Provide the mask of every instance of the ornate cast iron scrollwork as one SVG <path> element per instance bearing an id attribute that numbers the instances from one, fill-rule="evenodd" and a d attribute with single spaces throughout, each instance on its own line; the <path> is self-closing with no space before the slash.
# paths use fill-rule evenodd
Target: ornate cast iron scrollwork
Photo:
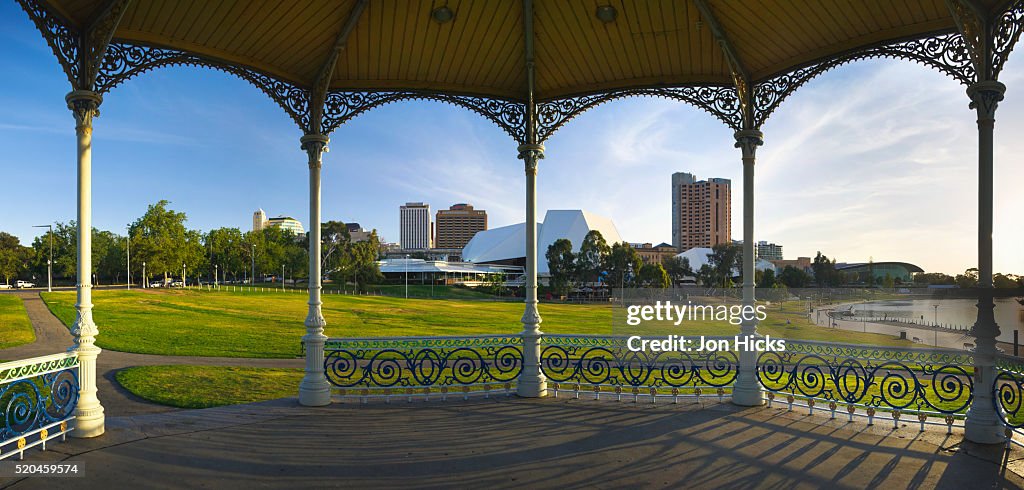
<path id="1" fill-rule="evenodd" d="M 334 339 L 329 340 L 325 346 L 324 367 L 328 381 L 339 388 L 359 387 L 371 388 L 450 386 L 513 382 L 522 370 L 522 341 L 519 337 L 479 336 L 459 338 Z"/>
<path id="2" fill-rule="evenodd" d="M 49 424 L 65 420 L 73 413 L 78 399 L 79 389 L 77 360 L 69 357 L 70 361 L 61 360 L 57 361 L 63 365 L 74 364 L 68 368 L 44 373 L 31 377 L 22 378 L 0 385 L 0 443 L 6 443 L 29 432 L 39 429 Z M 35 368 L 41 365 L 30 367 Z"/>
<path id="3" fill-rule="evenodd" d="M 126 43 L 111 43 L 104 57 L 95 85 L 95 92 L 104 93 L 135 76 L 163 66 L 201 66 L 211 68 L 234 75 L 248 82 L 262 91 L 278 104 L 305 132 L 310 132 L 309 109 L 310 91 L 265 74 L 249 69 L 209 59 L 177 50 Z"/>
<path id="4" fill-rule="evenodd" d="M 562 126 L 585 111 L 609 101 L 635 96 L 656 97 L 683 101 L 706 111 L 736 130 L 742 129 L 742 114 L 736 88 L 729 86 L 682 86 L 684 87 L 638 89 L 622 90 L 599 94 L 563 98 L 539 103 L 537 107 L 538 121 L 538 141 L 543 142 Z"/>
<path id="5" fill-rule="evenodd" d="M 1017 429 L 1024 427 L 1024 367 L 1018 359 L 999 356 L 995 361 L 996 375 L 993 382 L 993 399 L 996 406 L 996 412 L 1006 426 Z"/>
<path id="6" fill-rule="evenodd" d="M 758 379 L 768 391 L 787 393 L 805 397 L 894 410 L 912 410 L 950 414 L 963 412 L 973 400 L 973 378 L 963 366 L 973 364 L 970 354 L 961 354 L 866 347 L 818 344 L 789 341 L 785 352 L 764 352 L 758 358 Z"/>
<path id="7" fill-rule="evenodd" d="M 477 113 L 496 124 L 519 143 L 525 142 L 525 105 L 518 102 L 474 96 L 444 94 L 413 91 L 330 91 L 326 97 L 323 126 L 324 134 L 329 134 L 339 126 L 360 114 L 376 107 L 403 100 L 431 100 L 443 102 L 463 107 Z"/>
<path id="8" fill-rule="evenodd" d="M 913 61 L 927 65 L 937 69 L 966 85 L 972 84 L 976 78 L 976 71 L 968 48 L 960 34 L 954 33 L 878 46 L 855 52 L 833 59 L 785 73 L 757 83 L 754 92 L 754 128 L 760 128 L 779 105 L 798 88 L 817 76 L 839 66 L 858 60 L 876 58 L 895 58 Z"/>
<path id="9" fill-rule="evenodd" d="M 17 0 L 22 9 L 26 12 L 41 33 L 55 55 L 73 88 L 77 90 L 88 88 L 79 86 L 80 66 L 79 62 L 80 40 L 78 34 L 72 30 L 64 20 L 59 18 L 35 0 Z"/>
<path id="10" fill-rule="evenodd" d="M 542 338 L 542 349 L 540 361 L 543 373 L 551 382 L 587 385 L 605 385 L 662 388 L 676 388 L 723 387 L 731 385 L 736 378 L 738 361 L 735 352 L 634 352 L 629 350 L 624 337 L 566 336 L 553 335 Z"/>
<path id="11" fill-rule="evenodd" d="M 994 28 L 992 44 L 992 78 L 996 79 L 1009 55 L 1024 30 L 1024 1 L 1018 1 L 999 17 Z"/>

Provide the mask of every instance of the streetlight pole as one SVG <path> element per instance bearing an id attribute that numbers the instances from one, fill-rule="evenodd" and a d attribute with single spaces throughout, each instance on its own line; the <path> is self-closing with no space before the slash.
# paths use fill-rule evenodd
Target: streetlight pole
<path id="1" fill-rule="evenodd" d="M 935 340 L 934 344 L 937 348 L 938 325 L 937 320 L 937 310 L 940 305 L 939 304 L 935 304 L 933 305 L 934 309 L 934 336 Z"/>
<path id="2" fill-rule="evenodd" d="M 284 291 L 285 287 L 284 287 L 285 267 L 282 263 L 281 287 L 282 291 Z"/>
<path id="3" fill-rule="evenodd" d="M 130 248 L 130 227 L 129 232 L 126 238 L 126 243 L 127 265 L 127 279 L 126 281 L 127 285 L 127 289 L 130 290 L 131 282 L 132 281 L 131 274 Z"/>
<path id="4" fill-rule="evenodd" d="M 185 278 L 186 270 L 186 265 L 187 264 L 183 263 L 182 268 L 182 288 L 186 287 L 186 276 Z"/>
<path id="5" fill-rule="evenodd" d="M 219 273 L 219 264 L 215 264 L 215 266 L 214 287 L 217 288 L 219 287 L 218 283 Z"/>
<path id="6" fill-rule="evenodd" d="M 32 227 L 43 227 L 48 228 L 49 244 L 48 272 L 48 292 L 52 292 L 52 268 L 53 246 L 53 238 L 52 227 L 51 223 L 46 225 L 35 225 Z"/>
<path id="7" fill-rule="evenodd" d="M 146 274 L 146 263 L 144 260 L 143 265 L 143 269 L 142 280 L 143 288 L 148 288 L 148 282 Z"/>
<path id="8" fill-rule="evenodd" d="M 405 298 L 408 299 L 408 265 L 409 255 L 407 254 L 406 253 L 404 262 L 405 270 Z"/>
<path id="9" fill-rule="evenodd" d="M 251 244 L 251 281 L 252 285 L 255 285 L 255 244 Z"/>

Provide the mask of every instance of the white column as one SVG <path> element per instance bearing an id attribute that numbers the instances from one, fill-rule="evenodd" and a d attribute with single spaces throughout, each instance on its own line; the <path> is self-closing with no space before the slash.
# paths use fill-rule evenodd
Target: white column
<path id="1" fill-rule="evenodd" d="M 753 307 L 755 302 L 754 180 L 754 170 L 756 149 L 763 143 L 763 133 L 755 130 L 742 130 L 735 133 L 736 147 L 741 149 L 743 166 L 743 227 L 744 231 L 743 242 L 743 294 L 742 303 L 745 310 L 748 306 Z M 758 353 L 751 350 L 739 352 L 739 370 L 732 394 L 733 403 L 743 406 L 758 406 L 764 403 L 763 390 L 756 373 L 756 365 Z M 744 318 L 741 324 L 741 336 L 757 336 L 757 318 L 748 319 Z"/>
<path id="2" fill-rule="evenodd" d="M 325 376 L 323 347 L 327 338 L 323 333 L 326 323 L 321 310 L 321 216 L 321 189 L 320 176 L 323 152 L 327 149 L 328 137 L 318 134 L 309 134 L 301 137 L 302 148 L 308 153 L 309 167 L 309 201 L 310 209 L 309 232 L 309 290 L 308 313 L 305 323 L 307 331 L 303 339 L 305 350 L 305 373 L 299 389 L 299 403 L 308 406 L 322 406 L 330 403 L 330 386 Z"/>
<path id="3" fill-rule="evenodd" d="M 104 410 L 97 396 L 96 375 L 96 360 L 102 350 L 94 345 L 98 329 L 93 320 L 91 294 L 92 283 L 91 242 L 92 217 L 91 179 L 92 120 L 99 115 L 98 108 L 103 99 L 99 94 L 89 91 L 73 91 L 66 96 L 66 101 L 76 120 L 78 166 L 77 245 L 77 300 L 75 305 L 77 314 L 72 330 L 74 346 L 69 350 L 77 352 L 79 360 L 79 396 L 75 412 L 75 430 L 71 432 L 72 436 L 81 438 L 94 437 L 104 434 L 105 429 Z"/>
<path id="4" fill-rule="evenodd" d="M 976 109 L 979 135 L 978 198 L 978 287 L 979 299 L 977 304 L 978 314 L 974 329 L 976 335 L 974 397 L 965 422 L 965 437 L 971 441 L 984 444 L 1005 443 L 1004 428 L 997 414 L 993 397 L 993 384 L 995 375 L 994 360 L 997 354 L 996 339 L 999 334 L 999 328 L 994 319 L 994 302 L 992 294 L 992 242 L 993 220 L 993 147 L 994 113 L 1005 92 L 1005 86 L 996 80 L 977 82 L 966 90 L 972 101 L 971 108 Z"/>
<path id="5" fill-rule="evenodd" d="M 525 161 L 526 185 L 526 252 L 525 311 L 522 319 L 523 329 L 520 335 L 523 340 L 523 367 L 517 383 L 517 394 L 523 397 L 542 397 L 546 395 L 546 379 L 540 369 L 540 341 L 542 334 L 539 326 L 542 321 L 537 306 L 537 266 L 538 262 L 537 249 L 536 177 L 538 161 L 544 157 L 544 146 L 539 144 L 525 144 L 518 146 L 519 158 Z"/>

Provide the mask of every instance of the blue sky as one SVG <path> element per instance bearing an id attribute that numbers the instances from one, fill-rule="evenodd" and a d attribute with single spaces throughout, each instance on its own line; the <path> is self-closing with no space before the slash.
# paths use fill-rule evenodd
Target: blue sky
<path id="1" fill-rule="evenodd" d="M 933 70 L 906 62 L 875 60 L 848 65 L 817 78 L 788 99 L 764 126 L 766 145 L 758 152 L 756 238 L 783 244 L 786 257 L 811 256 L 818 250 L 841 261 L 908 260 L 930 271 L 960 272 L 976 263 L 976 127 L 963 86 Z M 173 208 L 187 213 L 192 228 L 237 227 L 248 230 L 254 209 L 261 207 L 270 215 L 291 214 L 308 226 L 306 157 L 299 147 L 300 131 L 280 108 L 253 86 L 220 72 L 196 68 L 170 68 L 150 72 L 108 93 L 94 130 L 94 225 L 119 232 L 157 200 L 168 199 Z M 407 201 L 426 201 L 436 210 L 463 201 L 487 210 L 492 228 L 523 221 L 524 179 L 513 141 L 495 125 L 468 111 L 436 102 L 403 102 L 365 113 L 333 133 L 323 169 L 323 211 L 325 219 L 357 221 L 391 241 L 398 241 L 398 206 Z M 742 238 L 740 156 L 729 129 L 706 113 L 674 101 L 631 99 L 604 104 L 569 123 L 548 141 L 538 180 L 539 210 L 583 208 L 612 218 L 625 240 L 640 242 L 670 241 L 670 174 L 679 171 L 733 179 L 733 238 Z M 0 2 L 0 105 L 0 181 L 3 185 L 0 230 L 18 235 L 26 245 L 39 233 L 31 225 L 75 219 L 76 193 L 74 121 L 63 100 L 70 88 L 55 58 L 25 14 L 12 2 Z M 1001 78 L 1008 86 L 1007 97 L 997 113 L 995 183 L 995 270 L 1024 274 L 1024 192 L 1023 140 L 1024 106 L 1017 87 L 1024 87 L 1024 64 L 1012 56 Z"/>

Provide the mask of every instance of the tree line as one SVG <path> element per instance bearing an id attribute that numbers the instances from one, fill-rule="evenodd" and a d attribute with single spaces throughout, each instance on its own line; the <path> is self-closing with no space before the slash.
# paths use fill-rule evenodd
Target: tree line
<path id="1" fill-rule="evenodd" d="M 124 235 L 105 230 L 92 229 L 92 254 L 94 279 L 98 284 L 127 282 L 128 253 L 130 248 L 132 282 L 181 277 L 184 268 L 185 278 L 213 282 L 215 272 L 220 280 L 239 281 L 271 276 L 299 280 L 308 280 L 308 234 L 296 235 L 279 227 L 243 232 L 238 228 L 224 227 L 205 232 L 187 228 L 187 214 L 169 208 L 169 201 L 163 200 L 149 206 L 145 214 L 129 225 Z M 36 237 L 30 246 L 22 246 L 18 237 L 0 231 L 0 274 L 7 285 L 14 278 L 45 280 L 52 238 L 54 281 L 73 282 L 77 273 L 77 224 L 57 222 L 50 231 Z M 382 279 L 376 261 L 380 252 L 380 243 L 375 230 L 366 241 L 353 242 L 344 222 L 330 221 L 322 224 L 322 269 L 325 277 L 338 282 L 354 283 L 359 290 Z"/>

